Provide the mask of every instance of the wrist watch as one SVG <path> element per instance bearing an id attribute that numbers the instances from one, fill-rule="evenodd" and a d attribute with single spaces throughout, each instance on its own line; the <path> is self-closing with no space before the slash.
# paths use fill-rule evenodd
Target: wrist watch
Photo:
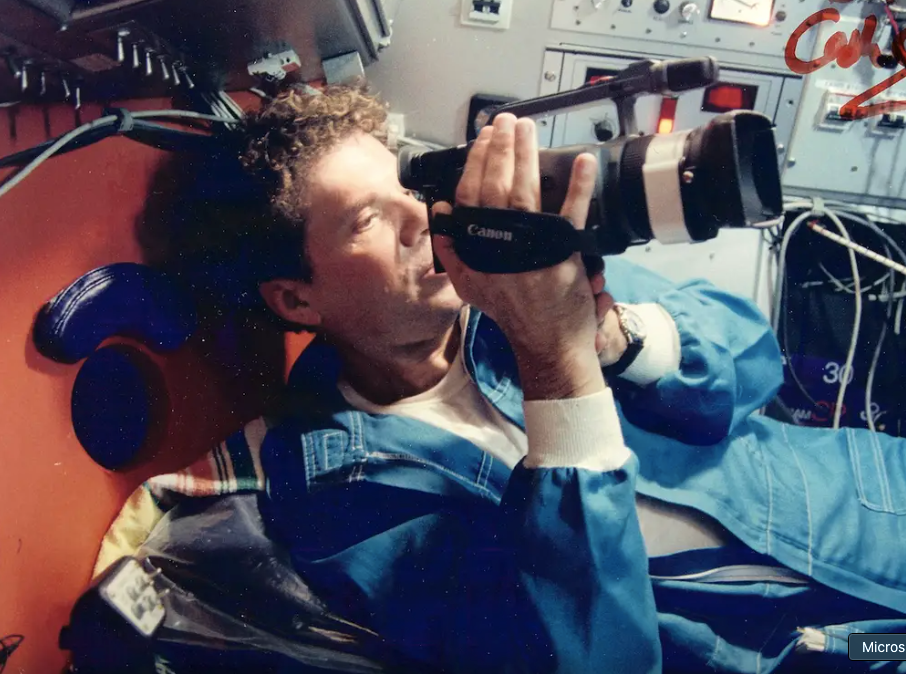
<path id="1" fill-rule="evenodd" d="M 625 372 L 636 359 L 644 346 L 646 335 L 645 327 L 639 316 L 628 306 L 615 303 L 614 308 L 618 317 L 620 329 L 627 341 L 627 348 L 619 359 L 614 363 L 603 368 L 605 375 L 610 376 L 617 376 Z"/>

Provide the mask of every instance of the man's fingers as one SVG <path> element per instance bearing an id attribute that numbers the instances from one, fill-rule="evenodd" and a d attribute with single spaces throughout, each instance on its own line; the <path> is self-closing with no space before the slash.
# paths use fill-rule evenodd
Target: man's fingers
<path id="1" fill-rule="evenodd" d="M 537 133 L 534 122 L 530 119 L 526 118 L 517 120 L 515 128 L 515 164 L 512 190 L 509 204 L 510 208 L 527 211 L 536 211 L 540 209 L 540 173 L 538 152 Z"/>
<path id="2" fill-rule="evenodd" d="M 442 214 L 447 214 L 447 215 L 452 213 L 452 206 L 447 202 L 441 201 L 433 204 L 431 211 L 433 215 Z"/>
<path id="3" fill-rule="evenodd" d="M 615 302 L 613 298 L 608 292 L 596 293 L 595 301 L 596 303 L 596 314 L 599 324 L 603 322 L 604 319 L 610 310 L 613 309 Z"/>
<path id="4" fill-rule="evenodd" d="M 455 288 L 462 277 L 466 269 L 465 264 L 460 260 L 454 249 L 452 238 L 442 235 L 433 235 L 432 238 L 433 251 L 437 256 L 454 285 Z M 457 286 L 457 291 L 461 290 Z"/>
<path id="5" fill-rule="evenodd" d="M 432 246 L 433 250 L 449 275 L 453 278 L 458 278 L 462 271 L 465 265 L 459 259 L 453 247 L 453 241 L 451 237 L 440 235 L 432 235 Z M 433 205 L 431 210 L 433 215 L 452 213 L 452 206 L 446 202 L 438 202 Z"/>
<path id="6" fill-rule="evenodd" d="M 591 277 L 590 281 L 592 292 L 595 295 L 602 293 L 605 286 L 605 282 L 604 277 L 602 272 L 597 272 Z"/>
<path id="7" fill-rule="evenodd" d="M 480 201 L 482 206 L 492 208 L 507 208 L 509 205 L 515 167 L 515 159 L 514 146 L 516 119 L 514 115 L 506 113 L 495 118 L 493 125 L 494 131 L 487 151 L 481 188 Z"/>
<path id="8" fill-rule="evenodd" d="M 458 205 L 475 207 L 479 205 L 482 183 L 487 152 L 494 131 L 493 127 L 484 127 L 471 147 L 456 191 L 455 200 Z"/>
<path id="9" fill-rule="evenodd" d="M 569 186 L 560 214 L 570 220 L 577 229 L 584 229 L 590 202 L 594 192 L 598 171 L 596 158 L 588 153 L 583 153 L 576 158 L 573 164 Z"/>

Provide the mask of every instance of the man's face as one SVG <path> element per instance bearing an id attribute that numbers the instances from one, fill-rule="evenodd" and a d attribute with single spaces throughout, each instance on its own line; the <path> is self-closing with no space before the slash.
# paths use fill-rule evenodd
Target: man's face
<path id="1" fill-rule="evenodd" d="M 388 347 L 431 338 L 448 328 L 463 305 L 446 274 L 434 274 L 426 207 L 400 185 L 398 178 L 396 158 L 385 146 L 371 136 L 360 134 L 346 140 L 315 164 L 309 174 L 304 205 L 307 213 L 306 250 L 313 269 L 312 283 L 305 288 L 308 303 L 320 316 L 322 330 L 332 337 L 353 346 L 365 340 L 383 340 Z"/>

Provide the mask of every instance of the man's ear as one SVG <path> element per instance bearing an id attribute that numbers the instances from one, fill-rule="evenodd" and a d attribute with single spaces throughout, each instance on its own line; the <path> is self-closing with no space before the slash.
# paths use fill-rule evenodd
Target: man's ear
<path id="1" fill-rule="evenodd" d="M 288 322 L 308 326 L 318 326 L 321 322 L 321 315 L 309 304 L 307 284 L 302 281 L 286 279 L 276 279 L 260 283 L 259 290 L 263 299 L 271 310 Z"/>

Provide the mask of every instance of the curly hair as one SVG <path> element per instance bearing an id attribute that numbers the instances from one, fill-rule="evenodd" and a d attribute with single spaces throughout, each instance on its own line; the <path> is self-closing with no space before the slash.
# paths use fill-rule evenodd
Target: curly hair
<path id="1" fill-rule="evenodd" d="M 274 241 L 294 240 L 299 254 L 298 278 L 308 282 L 312 281 L 312 268 L 305 252 L 305 236 L 306 214 L 303 206 L 306 181 L 313 166 L 325 155 L 346 139 L 358 133 L 370 134 L 383 143 L 387 142 L 386 120 L 387 110 L 385 105 L 369 92 L 366 83 L 352 85 L 331 85 L 319 92 L 294 87 L 283 92 L 267 102 L 260 110 L 247 116 L 240 131 L 242 138 L 240 161 L 246 172 L 262 186 L 264 196 L 268 201 L 273 218 L 269 219 L 270 227 L 277 230 L 268 233 Z"/>

